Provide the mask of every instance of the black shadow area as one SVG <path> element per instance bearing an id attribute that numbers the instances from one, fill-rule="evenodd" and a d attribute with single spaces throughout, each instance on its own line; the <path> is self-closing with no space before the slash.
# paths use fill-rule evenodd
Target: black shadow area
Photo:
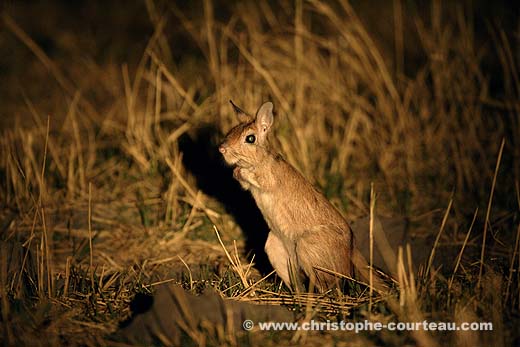
<path id="1" fill-rule="evenodd" d="M 269 229 L 254 200 L 249 192 L 243 190 L 233 176 L 232 168 L 227 166 L 218 150 L 218 140 L 222 138 L 220 131 L 214 125 L 207 125 L 199 128 L 192 134 L 185 134 L 179 138 L 179 149 L 183 154 L 183 163 L 186 169 L 193 174 L 197 181 L 198 187 L 206 194 L 213 197 L 221 202 L 228 213 L 232 215 L 244 233 L 246 244 L 246 250 L 250 261 L 254 253 L 257 269 L 264 275 L 269 273 L 272 269 L 264 249 Z"/>

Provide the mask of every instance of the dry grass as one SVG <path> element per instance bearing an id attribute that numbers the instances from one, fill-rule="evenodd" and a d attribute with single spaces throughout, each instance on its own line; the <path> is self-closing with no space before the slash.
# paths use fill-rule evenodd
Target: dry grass
<path id="1" fill-rule="evenodd" d="M 59 86 L 55 94 L 64 109 L 48 116 L 40 112 L 36 101 L 21 96 L 20 110 L 0 138 L 1 271 L 0 284 L 1 335 L 6 344 L 55 345 L 109 345 L 108 336 L 129 313 L 129 302 L 136 293 L 149 293 L 160 283 L 175 281 L 195 293 L 214 286 L 224 297 L 293 307 L 305 317 L 416 321 L 429 320 L 462 321 L 470 319 L 494 322 L 494 333 L 451 334 L 420 332 L 397 334 L 371 332 L 350 341 L 355 344 L 467 345 L 468 341 L 506 345 L 520 337 L 513 328 L 520 305 L 519 269 L 520 77 L 514 52 L 504 30 L 489 26 L 491 41 L 479 47 L 462 6 L 450 12 L 434 1 L 430 18 L 413 17 L 424 60 L 410 76 L 403 73 L 408 58 L 403 50 L 401 1 L 394 1 L 396 53 L 383 52 L 348 2 L 298 1 L 274 6 L 265 1 L 234 4 L 226 21 L 216 17 L 212 0 L 204 0 L 202 16 L 194 17 L 170 4 L 145 1 L 155 30 L 137 67 L 111 67 L 108 74 L 92 66 L 81 73 L 93 84 L 71 79 L 66 71 L 77 67 L 56 64 L 10 16 L 2 17 L 8 33 L 30 50 Z M 385 296 L 353 283 L 349 294 L 331 293 L 324 295 L 290 293 L 271 277 L 264 278 L 254 269 L 239 215 L 221 199 L 228 186 L 211 178 L 219 160 L 215 145 L 235 121 L 227 99 L 252 112 L 263 101 L 272 99 L 276 108 L 276 145 L 287 160 L 319 186 L 350 220 L 373 213 L 371 183 L 377 193 L 377 214 L 404 216 L 409 222 L 409 232 L 420 237 L 436 237 L 426 271 L 414 273 L 410 249 L 400 250 L 395 292 Z M 191 68 L 181 68 L 173 57 L 176 47 L 167 34 L 172 22 L 197 46 Z M 280 333 L 273 344 L 340 342 L 348 333 Z M 440 246 L 454 246 L 459 257 L 438 267 L 432 262 Z M 486 59 L 497 60 L 503 73 L 498 87 L 491 85 Z M 112 91 L 101 107 L 88 97 L 100 90 Z M 193 339 L 192 344 L 234 344 L 214 336 L 207 339 Z M 270 345 L 269 335 L 248 340 L 252 344 Z"/>

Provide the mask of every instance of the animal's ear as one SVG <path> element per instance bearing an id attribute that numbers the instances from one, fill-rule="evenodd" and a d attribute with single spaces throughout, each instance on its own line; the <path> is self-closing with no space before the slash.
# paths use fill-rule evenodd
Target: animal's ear
<path id="1" fill-rule="evenodd" d="M 252 121 L 253 117 L 251 116 L 234 104 L 232 100 L 229 100 L 232 106 L 234 111 L 238 118 L 240 122 L 248 122 Z"/>
<path id="2" fill-rule="evenodd" d="M 273 123 L 273 103 L 271 102 L 265 102 L 259 109 L 257 112 L 256 116 L 256 120 L 255 122 L 257 126 L 260 131 L 265 132 L 269 130 Z"/>

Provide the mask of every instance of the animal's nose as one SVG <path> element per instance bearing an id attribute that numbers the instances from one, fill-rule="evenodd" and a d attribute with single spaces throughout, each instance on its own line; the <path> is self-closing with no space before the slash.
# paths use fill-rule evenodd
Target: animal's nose
<path id="1" fill-rule="evenodd" d="M 219 148 L 219 150 L 223 155 L 226 151 L 226 149 L 224 145 L 220 145 Z"/>

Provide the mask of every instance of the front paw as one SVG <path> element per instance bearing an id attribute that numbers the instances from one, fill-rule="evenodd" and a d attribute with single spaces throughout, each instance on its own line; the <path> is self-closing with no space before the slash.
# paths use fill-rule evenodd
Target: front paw
<path id="1" fill-rule="evenodd" d="M 235 167 L 233 170 L 233 177 L 237 180 L 239 181 L 242 180 L 241 172 L 241 168 L 239 167 Z"/>
<path id="2" fill-rule="evenodd" d="M 250 188 L 250 184 L 244 178 L 241 172 L 241 168 L 239 167 L 235 167 L 233 171 L 233 177 L 239 182 L 241 186 L 244 190 L 248 190 Z"/>

